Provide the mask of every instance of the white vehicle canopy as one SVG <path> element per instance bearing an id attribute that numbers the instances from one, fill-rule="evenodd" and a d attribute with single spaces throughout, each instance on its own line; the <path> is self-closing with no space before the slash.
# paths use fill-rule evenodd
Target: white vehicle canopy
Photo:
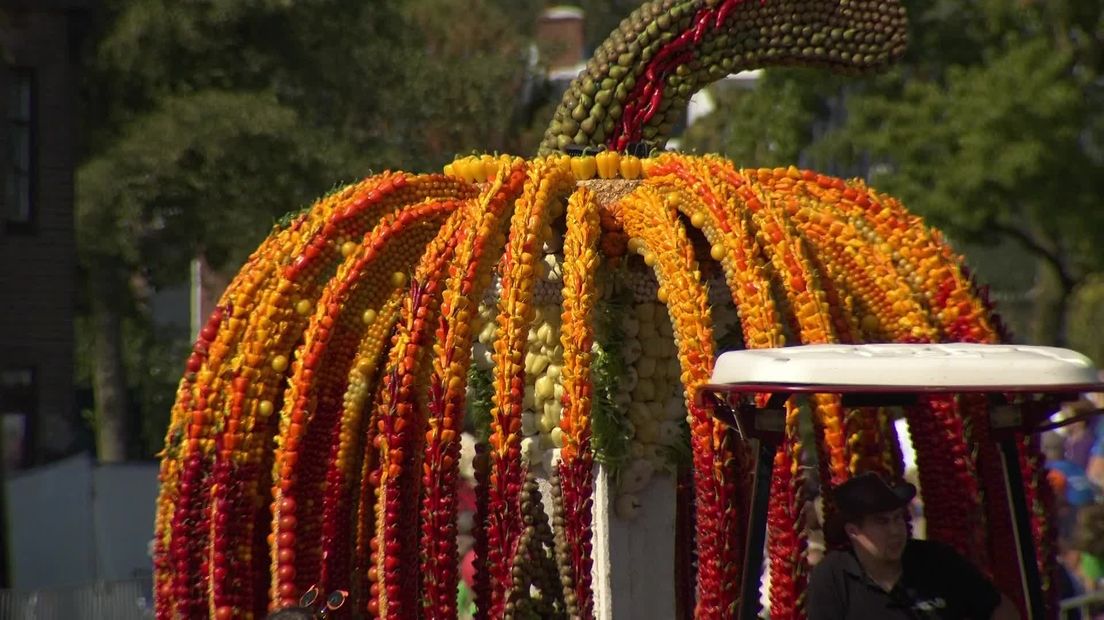
<path id="1" fill-rule="evenodd" d="M 922 394 L 988 394 L 992 438 L 999 444 L 1019 558 L 1025 599 L 1031 618 L 1044 618 L 1045 609 L 1023 480 L 1018 460 L 1017 435 L 1042 432 L 1057 425 L 1047 421 L 1063 402 L 1077 400 L 1084 392 L 1104 392 L 1097 368 L 1087 357 L 1069 349 L 1035 346 L 955 343 L 951 344 L 909 344 L 813 345 L 725 352 L 718 358 L 710 381 L 696 396 L 699 404 L 712 408 L 714 417 L 734 428 L 745 439 L 759 441 L 740 606 L 740 618 L 754 618 L 758 612 L 758 600 L 754 594 L 759 584 L 772 465 L 784 428 L 784 402 L 793 395 L 824 393 L 841 395 L 844 406 L 883 406 L 916 403 Z"/>

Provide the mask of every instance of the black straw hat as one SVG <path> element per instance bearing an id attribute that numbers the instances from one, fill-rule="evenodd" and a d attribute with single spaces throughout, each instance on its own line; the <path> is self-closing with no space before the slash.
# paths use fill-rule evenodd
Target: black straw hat
<path id="1" fill-rule="evenodd" d="M 913 484 L 904 482 L 890 486 L 879 474 L 872 472 L 866 472 L 850 479 L 833 490 L 833 496 L 837 509 L 846 520 L 851 520 L 874 514 L 891 511 L 906 506 L 916 495 L 916 488 Z"/>
<path id="2" fill-rule="evenodd" d="M 866 516 L 895 510 L 908 504 L 916 496 L 916 488 L 913 484 L 905 482 L 891 486 L 880 476 L 873 472 L 866 472 L 850 479 L 834 489 L 832 494 L 837 510 L 826 521 L 824 529 L 826 542 L 834 548 L 844 547 L 848 542 L 844 529 L 844 523 L 856 521 Z"/>

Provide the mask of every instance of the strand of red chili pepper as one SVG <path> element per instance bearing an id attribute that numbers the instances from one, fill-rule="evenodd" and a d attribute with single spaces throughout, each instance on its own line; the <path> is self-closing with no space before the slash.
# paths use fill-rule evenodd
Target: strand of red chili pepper
<path id="1" fill-rule="evenodd" d="M 755 243 L 737 205 L 742 204 L 734 195 L 730 185 L 715 183 L 705 162 L 673 156 L 662 157 L 652 172 L 649 184 L 661 184 L 669 191 L 676 191 L 680 187 L 689 187 L 698 200 L 678 200 L 678 207 L 694 226 L 700 228 L 711 245 L 711 258 L 720 261 L 734 302 L 739 312 L 744 340 L 749 348 L 780 346 L 782 339 L 773 299 L 769 295 L 763 263 L 756 255 Z M 721 522 L 710 526 L 716 528 L 725 545 L 712 564 L 706 561 L 706 574 L 714 570 L 720 573 L 717 578 L 724 584 L 738 584 L 741 578 L 744 533 L 741 525 L 747 522 L 740 507 L 746 505 L 746 490 L 739 465 L 751 462 L 745 444 L 719 426 L 714 427 L 711 452 L 716 460 L 733 465 L 723 468 L 724 476 L 716 482 L 726 491 L 720 496 L 732 499 L 723 504 Z M 673 182 L 664 181 L 663 175 L 670 175 Z M 701 521 L 699 530 L 707 525 Z M 702 518 L 709 518 L 708 510 Z"/>
<path id="2" fill-rule="evenodd" d="M 160 539 L 166 560 L 158 564 L 170 573 L 163 577 L 159 594 L 170 598 L 172 605 L 162 605 L 160 613 L 185 615 L 197 613 L 205 606 L 209 568 L 202 560 L 207 550 L 208 531 L 205 512 L 212 481 L 210 469 L 213 465 L 215 442 L 211 437 L 215 421 L 214 414 L 220 404 L 223 378 L 222 368 L 240 338 L 248 314 L 258 302 L 258 291 L 272 285 L 271 260 L 287 251 L 291 232 L 284 230 L 272 234 L 250 258 L 246 267 L 230 285 L 220 301 L 218 329 L 207 345 L 207 357 L 200 361 L 187 392 L 178 395 L 169 432 L 170 436 L 181 435 L 179 469 L 164 482 L 159 501 L 159 517 L 170 527 Z"/>
<path id="3" fill-rule="evenodd" d="M 171 538 L 170 523 L 180 482 L 180 465 L 179 452 L 183 446 L 183 420 L 175 429 L 170 426 L 165 454 L 160 468 L 159 477 L 161 487 L 155 526 L 155 551 L 154 555 L 156 600 L 155 609 L 158 618 L 171 618 L 173 597 L 172 558 L 169 553 Z M 208 362 L 209 348 L 216 336 L 224 316 L 229 313 L 225 306 L 220 305 L 215 309 L 200 333 L 187 361 L 186 372 L 178 387 L 176 404 L 180 411 L 191 411 L 192 396 L 197 374 Z M 232 297 L 232 290 L 222 298 Z M 247 279 L 240 276 L 235 281 Z"/>
<path id="4" fill-rule="evenodd" d="M 720 29 L 731 12 L 742 0 L 724 0 L 714 7 L 706 6 L 699 9 L 691 19 L 693 25 L 669 43 L 663 46 L 647 64 L 626 101 L 625 108 L 606 144 L 616 151 L 624 151 L 630 143 L 640 140 L 642 130 L 659 110 L 663 96 L 664 79 L 677 66 L 689 63 L 694 57 L 694 47 L 700 43 L 707 31 Z"/>
<path id="5" fill-rule="evenodd" d="M 825 301 L 815 294 L 810 296 L 810 283 L 819 291 L 817 285 L 821 279 L 813 270 L 807 258 L 809 254 L 799 242 L 789 224 L 772 213 L 772 208 L 765 207 L 757 192 L 759 178 L 767 180 L 774 176 L 774 171 L 746 171 L 742 174 L 734 170 L 731 164 L 723 159 L 710 160 L 711 168 L 718 177 L 727 179 L 746 208 L 760 249 L 769 260 L 765 265 L 769 281 L 779 283 L 772 287 L 783 293 L 776 301 L 780 308 L 789 308 L 788 312 L 781 312 L 783 320 L 794 324 L 793 328 L 803 343 L 836 341 Z M 833 484 L 838 484 L 847 479 L 848 471 L 838 398 L 820 395 L 815 399 L 817 403 L 816 415 L 827 428 L 825 438 L 830 441 L 827 446 Z"/>
<path id="6" fill-rule="evenodd" d="M 1023 609 L 1021 578 L 1016 552 L 1014 533 L 1008 507 L 1008 502 L 1000 456 L 990 434 L 989 423 L 972 412 L 988 412 L 989 400 L 985 395 L 965 394 L 960 397 L 960 411 L 972 419 L 971 438 L 977 449 L 976 465 L 981 487 L 987 534 L 987 563 L 978 562 L 979 566 L 992 577 L 996 585 Z"/>
<path id="7" fill-rule="evenodd" d="M 979 529 L 984 523 L 978 483 L 968 445 L 965 440 L 961 419 L 958 415 L 953 397 L 939 397 L 924 398 L 920 410 L 908 419 L 914 442 L 919 432 L 934 437 L 939 441 L 926 441 L 916 448 L 921 487 L 924 491 L 925 515 L 929 537 L 950 544 L 967 557 L 985 558 L 984 531 Z M 927 429 L 912 432 L 913 419 L 924 418 Z M 925 462 L 931 471 L 925 472 Z"/>
<path id="8" fill-rule="evenodd" d="M 273 533 L 285 562 L 278 564 L 275 577 L 277 591 L 285 598 L 293 597 L 313 585 L 328 588 L 329 584 L 320 583 L 322 565 L 347 566 L 349 557 L 344 545 L 333 549 L 321 546 L 321 518 L 325 509 L 324 501 L 316 510 L 305 509 L 323 491 L 327 466 L 335 431 L 339 429 L 342 400 L 360 336 L 365 327 L 362 318 L 369 296 L 374 299 L 382 297 L 378 291 L 365 291 L 360 287 L 387 281 L 394 274 L 403 275 L 417 259 L 426 243 L 435 236 L 446 216 L 456 208 L 456 201 L 435 201 L 422 204 L 387 217 L 367 235 L 358 252 L 350 256 L 336 277 L 331 279 L 307 327 L 288 385 L 282 419 L 287 422 L 281 435 L 282 444 L 277 456 L 275 469 L 279 474 L 273 519 Z M 402 286 L 400 282 L 390 281 L 389 287 Z M 321 557 L 323 548 L 327 551 L 326 561 Z"/>
<path id="9" fill-rule="evenodd" d="M 779 176 L 775 171 L 759 170 L 754 179 L 748 179 L 736 190 L 749 210 L 759 245 L 770 260 L 774 280 L 783 296 L 781 307 L 790 309 L 801 343 L 833 342 L 835 338 L 829 312 L 818 284 L 820 277 L 806 258 L 808 254 L 790 222 L 785 217 L 785 211 L 758 180 L 769 182 Z M 781 449 L 791 453 L 785 465 L 792 469 L 788 472 L 777 471 L 782 465 L 776 461 L 777 491 L 786 505 L 775 510 L 775 524 L 784 526 L 787 532 L 773 531 L 772 556 L 780 556 L 772 562 L 772 610 L 779 605 L 783 617 L 801 617 L 803 613 L 800 597 L 807 575 L 807 564 L 804 560 L 807 539 L 803 517 L 805 506 L 804 486 L 805 474 L 801 468 L 802 450 L 797 425 L 797 410 L 790 409 L 786 421 L 786 436 Z M 838 399 L 821 395 L 814 398 L 818 414 L 823 423 L 842 427 Z M 840 453 L 834 446 L 830 456 L 838 464 Z M 718 172 L 731 174 L 718 162 Z"/>
<path id="10" fill-rule="evenodd" d="M 289 228 L 275 231 L 250 258 L 247 271 L 234 280 L 224 297 L 233 308 L 227 320 L 221 323 L 206 365 L 199 371 L 187 408 L 174 407 L 174 416 L 179 414 L 183 420 L 181 427 L 187 438 L 178 493 L 172 508 L 171 539 L 168 549 L 172 564 L 174 614 L 193 617 L 206 607 L 208 613 L 214 615 L 216 594 L 222 594 L 223 584 L 211 584 L 211 578 L 231 575 L 224 568 L 225 562 L 237 559 L 233 545 L 216 545 L 210 529 L 225 519 L 210 513 L 216 504 L 210 496 L 225 491 L 215 484 L 222 440 L 218 433 L 224 426 L 232 428 L 236 410 L 233 397 L 227 398 L 225 393 L 242 386 L 240 349 L 247 340 L 258 307 L 264 308 L 266 295 L 279 286 L 278 264 L 300 249 L 300 233 L 317 220 L 309 214 L 296 219 Z M 311 212 L 324 212 L 335 204 L 338 196 L 332 196 L 317 202 Z M 246 603 L 244 607 L 260 607 Z"/>
<path id="11" fill-rule="evenodd" d="M 717 185 L 719 191 L 727 196 L 725 202 L 731 205 L 729 221 L 737 238 L 744 239 L 742 243 L 737 243 L 737 250 L 732 256 L 739 269 L 755 275 L 739 289 L 752 293 L 752 297 L 765 296 L 771 307 L 786 308 L 787 303 L 777 303 L 769 297 L 771 268 L 765 260 L 754 255 L 763 253 L 762 245 L 753 238 L 754 227 L 746 195 L 741 195 L 741 190 L 746 182 L 745 178 L 723 161 L 708 158 L 697 167 L 701 178 Z M 778 319 L 773 319 L 771 327 L 756 324 L 752 314 L 743 318 L 746 332 L 754 342 L 764 345 L 766 341 L 779 341 L 782 337 L 777 328 Z M 781 449 L 790 454 L 783 461 L 789 464 L 785 467 L 792 467 L 794 455 L 799 448 L 791 438 Z M 793 580 L 787 575 L 776 579 L 782 591 L 794 592 Z M 794 474 L 792 470 L 778 476 L 787 489 L 793 493 Z M 794 568 L 793 564 L 774 566 L 775 570 L 786 570 Z M 774 524 L 778 525 L 781 514 L 775 505 Z M 795 505 L 791 503 L 782 511 L 787 514 L 793 511 Z M 787 557 L 793 555 L 787 547 L 780 555 Z M 783 536 L 775 534 L 774 539 L 776 544 Z M 797 420 L 793 417 L 788 417 L 790 426 Z M 792 494 L 789 502 L 795 501 L 798 495 Z M 793 596 L 781 595 L 788 600 L 792 600 Z M 739 246 L 750 245 L 750 250 Z"/>
<path id="12" fill-rule="evenodd" d="M 356 491 L 355 506 L 350 506 L 353 531 L 351 535 L 353 560 L 349 607 L 356 613 L 367 614 L 371 584 L 378 580 L 372 561 L 372 546 L 375 530 L 376 489 L 378 478 L 372 479 L 379 459 L 375 445 L 379 419 L 376 405 L 383 400 L 382 392 L 385 388 L 381 367 L 390 354 L 391 335 L 398 320 L 402 304 L 408 293 L 405 288 L 396 288 L 381 306 L 371 325 L 372 334 L 366 334 L 360 344 L 350 376 L 342 425 L 350 432 L 360 434 L 357 442 L 344 446 L 359 456 L 353 481 Z"/>
<path id="13" fill-rule="evenodd" d="M 381 503 L 377 507 L 377 534 L 379 541 L 374 563 L 379 579 L 378 613 L 381 618 L 397 619 L 417 614 L 418 576 L 418 522 L 417 509 L 421 438 L 424 431 L 425 412 L 421 411 L 415 395 L 420 357 L 427 332 L 431 304 L 428 283 L 412 281 L 411 292 L 404 306 L 405 321 L 401 321 L 393 338 L 391 364 L 394 369 L 385 379 L 390 385 L 387 412 L 380 420 L 378 437 L 380 482 L 379 487 Z"/>
<path id="14" fill-rule="evenodd" d="M 501 292 L 498 304 L 497 335 L 492 356 L 494 363 L 490 436 L 492 468 L 488 516 L 488 558 L 491 571 L 491 597 L 488 618 L 503 618 L 512 585 L 512 560 L 516 557 L 518 541 L 523 527 L 519 500 L 526 468 L 521 459 L 521 404 L 525 383 L 525 369 L 521 362 L 533 314 L 532 301 L 536 262 L 541 241 L 539 235 L 547 228 L 549 203 L 572 190 L 576 182 L 569 169 L 557 160 L 537 161 L 530 171 L 528 181 L 514 209 L 502 267 Z"/>
<path id="15" fill-rule="evenodd" d="M 888 240 L 896 250 L 888 254 L 900 257 L 897 261 L 905 283 L 934 282 L 934 292 L 930 287 L 922 297 L 928 299 L 929 313 L 945 336 L 954 341 L 998 342 L 1002 340 L 999 331 L 999 320 L 970 287 L 967 277 L 950 248 L 905 212 L 898 202 L 871 191 L 860 183 L 854 183 L 840 202 L 843 207 L 851 206 L 864 212 L 864 217 L 881 240 Z M 963 420 L 965 435 L 976 448 L 974 463 L 980 482 L 987 543 L 973 559 L 981 566 L 988 567 L 1003 590 L 1017 594 L 1020 581 L 1014 555 L 1013 535 L 1008 517 L 1004 482 L 995 445 L 989 438 L 987 404 L 984 398 L 964 396 L 957 411 Z M 912 275 L 922 271 L 933 274 L 935 278 L 916 277 Z M 910 248 L 931 248 L 926 251 L 910 251 Z"/>
<path id="16" fill-rule="evenodd" d="M 714 617 L 727 613 L 738 594 L 731 586 L 739 581 L 725 581 L 725 569 L 732 568 L 739 553 L 733 544 L 739 537 L 734 533 L 738 526 L 734 511 L 734 489 L 728 476 L 733 468 L 727 466 L 732 448 L 719 441 L 718 424 L 707 416 L 701 407 L 689 406 L 694 473 L 696 572 L 696 617 Z M 641 189 L 616 205 L 612 211 L 615 219 L 634 223 L 626 226 L 639 244 L 646 264 L 653 265 L 661 285 L 671 279 L 684 261 L 692 265 L 692 247 L 688 257 L 680 256 L 688 251 L 682 247 L 681 226 L 676 226 L 680 237 L 671 238 L 651 232 L 670 226 L 664 211 L 702 210 L 698 196 L 683 191 L 673 179 L 653 174 Z M 661 288 L 660 301 L 667 303 L 673 317 L 684 310 L 670 298 L 670 284 Z M 679 334 L 687 329 L 674 321 L 677 344 L 684 339 Z M 685 387 L 687 376 L 687 360 L 680 354 L 684 372 L 682 379 Z M 692 387 L 687 387 L 688 393 L 693 393 Z"/>
<path id="17" fill-rule="evenodd" d="M 237 365 L 227 357 L 235 352 L 256 306 L 262 303 L 264 292 L 276 286 L 275 265 L 296 247 L 296 235 L 310 220 L 309 216 L 300 216 L 288 229 L 275 231 L 251 256 L 246 265 L 223 295 L 223 305 L 229 309 L 227 320 L 222 323 L 210 346 L 210 356 L 196 373 L 196 379 L 187 398 L 179 400 L 174 407 L 170 434 L 174 426 L 187 435 L 186 462 L 181 485 L 175 490 L 171 481 L 162 488 L 162 495 L 179 490 L 172 507 L 172 538 L 166 550 L 171 556 L 174 610 L 167 611 L 189 617 L 214 601 L 208 599 L 219 587 L 207 587 L 209 577 L 225 575 L 225 571 L 210 565 L 214 544 L 208 526 L 216 521 L 206 514 L 212 504 L 209 500 L 217 470 L 220 438 L 216 435 L 219 415 L 224 407 L 225 376 L 224 364 Z M 332 203 L 323 199 L 314 210 L 323 210 Z M 226 556 L 223 552 L 215 561 Z"/>
<path id="18" fill-rule="evenodd" d="M 892 250 L 884 252 L 885 256 L 894 257 L 897 262 L 897 281 L 913 285 L 913 294 L 921 300 L 929 299 L 928 311 L 913 315 L 921 317 L 932 316 L 937 322 L 936 327 L 943 331 L 942 321 L 948 315 L 941 306 L 952 297 L 953 283 L 950 279 L 934 280 L 939 285 L 932 287 L 932 279 L 924 277 L 924 273 L 944 273 L 936 263 L 950 257 L 949 252 L 927 240 L 928 234 L 917 218 L 900 209 L 899 204 L 884 207 L 879 198 L 861 186 L 853 187 L 841 181 L 810 174 L 805 176 L 805 189 L 836 209 L 863 224 L 859 229 L 867 234 L 866 245 L 879 247 L 888 241 Z M 951 435 L 947 440 L 953 444 L 962 444 L 956 450 L 968 453 L 961 429 L 950 428 L 942 431 Z M 948 424 L 962 426 L 954 421 L 964 414 L 952 410 L 944 415 Z M 974 541 L 975 559 L 984 563 L 984 546 Z M 978 331 L 972 323 L 968 332 L 960 334 L 958 339 L 968 339 Z M 984 531 L 984 527 L 972 527 L 968 524 L 962 528 L 964 534 Z M 925 496 L 932 496 L 938 490 L 925 488 Z M 930 510 L 937 511 L 941 501 L 936 501 Z M 931 446 L 931 450 L 942 450 L 937 446 Z M 959 294 L 954 294 L 955 299 L 963 299 Z"/>
<path id="19" fill-rule="evenodd" d="M 367 226 L 382 213 L 414 195 L 427 193 L 418 183 L 407 187 L 405 179 L 383 176 L 367 180 L 326 197 L 277 236 L 289 243 L 275 255 L 267 256 L 259 267 L 271 274 L 292 257 L 312 256 L 313 265 L 300 285 L 282 278 L 270 277 L 255 302 L 262 305 L 255 312 L 239 303 L 229 329 L 219 333 L 219 338 L 245 330 L 236 346 L 233 375 L 226 399 L 219 390 L 208 390 L 212 397 L 195 400 L 207 419 L 221 416 L 217 429 L 196 425 L 198 445 L 208 442 L 219 461 L 206 466 L 225 470 L 234 466 L 230 462 L 244 459 L 249 467 L 256 466 L 258 472 L 266 466 L 272 452 L 261 446 L 272 440 L 273 429 L 267 422 L 274 408 L 278 379 L 283 377 L 284 364 L 277 370 L 274 365 L 289 354 L 306 320 L 292 308 L 298 303 L 311 303 L 318 285 L 337 261 L 339 241 L 328 234 L 324 223 L 334 210 L 354 204 L 359 215 L 358 225 Z M 234 600 L 256 613 L 263 613 L 265 597 L 258 591 L 251 598 L 247 594 L 264 553 L 264 539 L 250 533 L 259 515 L 248 512 L 264 475 L 250 477 L 235 474 L 233 484 L 211 485 L 211 477 L 200 478 L 201 484 L 192 486 L 189 497 L 177 511 L 197 510 L 210 513 L 209 522 L 219 533 L 219 540 L 211 539 L 206 517 L 192 517 L 174 534 L 181 546 L 175 580 L 189 580 L 193 574 L 202 585 L 208 593 L 209 614 L 232 613 Z M 383 187 L 377 202 L 358 201 L 365 193 Z M 203 458 L 197 458 L 192 465 L 197 471 L 205 467 Z M 235 527 L 222 528 L 223 523 L 235 523 Z M 241 590 L 229 581 L 241 581 Z M 213 432 L 219 433 L 212 439 L 203 438 Z"/>
<path id="20" fill-rule="evenodd" d="M 323 591 L 349 588 L 350 558 L 345 541 L 350 538 L 348 508 L 348 487 L 352 472 L 348 470 L 353 458 L 353 451 L 347 440 L 360 433 L 358 429 L 345 428 L 345 422 L 351 416 L 343 407 L 331 431 L 329 468 L 325 475 L 325 498 L 323 502 L 320 548 L 328 551 L 320 572 L 319 584 Z M 455 234 L 460 220 L 457 216 L 461 211 L 453 210 L 428 247 L 415 271 L 415 281 L 426 282 L 442 270 L 444 261 L 448 259 L 456 242 Z M 380 278 L 369 273 L 349 271 L 341 277 L 342 285 L 331 298 L 323 297 L 328 307 L 338 308 L 354 317 L 357 323 L 362 323 L 363 306 L 349 301 L 350 292 L 358 283 Z M 434 291 L 434 285 L 426 283 L 430 296 Z M 327 357 L 334 357 L 334 353 L 327 352 Z M 357 345 L 355 339 L 349 344 Z"/>
<path id="21" fill-rule="evenodd" d="M 489 283 L 492 269 L 501 256 L 505 243 L 497 241 L 504 234 L 502 229 L 512 210 L 514 201 L 523 189 L 529 164 L 523 160 L 502 158 L 495 177 L 480 197 L 479 208 L 473 210 L 470 226 L 458 245 L 448 271 L 447 284 L 443 292 L 440 315 L 444 320 L 435 337 L 430 384 L 443 387 L 442 403 L 433 404 L 435 417 L 440 410 L 440 428 L 456 430 L 462 426 L 466 399 L 467 375 L 471 360 L 472 330 L 478 298 Z M 489 610 L 490 590 L 487 557 L 485 518 L 477 518 L 475 530 L 476 548 L 476 586 L 474 590 L 480 615 Z M 437 497 L 432 521 L 454 531 L 457 518 L 456 494 L 446 492 Z M 440 459 L 440 470 L 429 472 L 436 481 L 425 488 L 456 489 L 459 475 L 458 459 Z M 442 592 L 451 587 L 453 594 L 458 580 L 456 563 L 443 562 L 432 577 Z M 441 554 L 451 557 L 456 556 L 455 537 L 444 536 L 440 545 Z M 450 443 L 440 442 L 442 454 L 455 454 L 456 432 Z M 485 481 L 477 486 L 478 500 L 484 507 L 488 485 Z"/>
<path id="22" fill-rule="evenodd" d="M 989 547 L 994 576 L 1024 614 L 1027 608 L 1021 586 L 1022 578 L 1015 551 L 1013 525 L 1007 507 L 1007 495 L 997 447 L 989 435 L 988 400 L 980 395 L 966 400 L 963 410 L 968 413 L 978 432 L 977 440 L 979 444 L 978 467 L 982 479 L 990 525 Z M 1045 468 L 1037 445 L 1025 439 L 1018 443 L 1019 464 L 1025 487 L 1031 509 L 1032 529 L 1043 588 L 1049 609 L 1057 609 L 1058 590 L 1056 586 L 1059 569 L 1056 528 L 1049 516 L 1054 514 L 1051 488 L 1045 481 Z M 965 266 L 959 266 L 954 283 L 963 288 L 967 288 L 989 322 L 980 326 L 967 324 L 960 316 L 950 328 L 977 338 L 979 327 L 984 328 L 984 342 L 1013 342 L 1012 336 L 989 300 L 987 289 L 979 289 Z"/>
<path id="23" fill-rule="evenodd" d="M 255 615 L 263 615 L 268 605 L 267 588 L 270 571 L 268 530 L 256 525 L 270 521 L 273 510 L 264 504 L 272 483 L 271 470 L 274 457 L 270 445 L 279 428 L 279 418 L 270 414 L 282 407 L 282 395 L 277 384 L 283 380 L 283 371 L 273 367 L 281 358 L 285 359 L 298 336 L 305 317 L 292 309 L 296 304 L 309 303 L 316 285 L 336 262 L 341 239 L 326 231 L 326 223 L 335 211 L 355 205 L 362 214 L 361 224 L 367 227 L 411 190 L 389 192 L 392 200 L 364 201 L 364 197 L 381 186 L 396 187 L 385 177 L 374 177 L 335 192 L 295 219 L 283 236 L 288 236 L 294 248 L 289 255 L 274 256 L 264 267 L 271 272 L 281 272 L 284 265 L 313 244 L 315 261 L 323 267 L 316 269 L 308 287 L 303 288 L 280 277 L 273 278 L 257 312 L 251 306 L 240 321 L 247 326 L 236 361 L 238 378 L 231 386 L 226 431 L 219 439 L 223 446 L 216 468 L 239 467 L 230 477 L 234 484 L 218 484 L 211 506 L 214 517 L 230 525 L 220 534 L 224 541 L 224 550 L 211 549 L 211 561 L 227 581 L 213 580 L 210 590 L 213 614 L 234 615 L 234 607 L 227 599 L 236 597 Z"/>
<path id="24" fill-rule="evenodd" d="M 578 618 L 593 617 L 593 595 L 591 591 L 592 539 L 593 454 L 590 447 L 590 414 L 593 390 L 590 367 L 592 345 L 594 340 L 593 311 L 597 299 L 593 277 L 599 266 L 597 244 L 600 233 L 598 208 L 594 193 L 582 187 L 568 201 L 564 247 L 563 299 L 561 340 L 564 364 L 561 372 L 563 387 L 561 427 L 564 439 L 558 471 L 564 516 L 563 534 L 571 557 L 571 574 L 574 578 L 574 602 L 564 596 Z"/>
<path id="25" fill-rule="evenodd" d="M 614 217 L 645 252 L 645 262 L 652 265 L 660 285 L 656 297 L 667 306 L 680 362 L 691 431 L 691 444 L 695 472 L 698 566 L 697 618 L 730 617 L 735 611 L 736 585 L 721 582 L 722 573 L 717 563 L 719 558 L 727 559 L 726 545 L 732 540 L 727 535 L 734 531 L 725 520 L 730 503 L 732 462 L 717 456 L 731 453 L 722 449 L 715 453 L 713 449 L 718 434 L 724 437 L 725 431 L 694 398 L 698 388 L 708 382 L 714 360 L 714 340 L 706 286 L 700 277 L 700 268 L 685 229 L 678 217 L 677 201 L 694 198 L 678 192 L 664 192 L 661 179 L 655 184 L 644 183 L 632 193 L 609 206 Z"/>
<path id="26" fill-rule="evenodd" d="M 449 481 L 443 471 L 454 470 L 459 459 L 459 428 L 454 420 L 444 419 L 444 404 L 445 390 L 438 377 L 431 375 L 427 397 L 428 425 L 424 433 L 423 464 L 421 475 L 421 502 L 420 565 L 416 571 L 421 580 L 422 611 L 427 618 L 451 618 L 456 611 L 456 524 L 440 513 L 446 502 L 445 495 L 456 495 L 456 480 Z M 445 244 L 417 275 L 424 282 L 429 299 L 422 318 L 424 332 L 416 344 L 421 345 L 418 371 L 422 377 L 418 384 L 425 385 L 424 371 L 428 356 L 435 352 L 428 345 L 435 331 L 439 335 L 447 319 L 438 314 L 440 295 L 445 287 L 448 274 L 447 266 L 461 240 L 455 229 L 442 239 Z M 478 203 L 474 201 L 455 217 L 457 225 L 470 230 Z"/>
<path id="27" fill-rule="evenodd" d="M 795 597 L 794 565 L 804 557 L 794 558 L 798 543 L 794 534 L 794 519 L 790 509 L 791 505 L 789 494 L 793 484 L 792 472 L 794 465 L 791 452 L 788 448 L 789 436 L 775 454 L 771 487 L 771 496 L 768 504 L 767 525 L 768 529 L 767 544 L 771 582 L 769 593 L 771 608 L 771 617 L 792 618 L 796 615 Z M 786 405 L 787 418 L 791 417 L 794 404 L 788 401 Z"/>
<path id="28" fill-rule="evenodd" d="M 970 414 L 977 432 L 976 439 L 979 443 L 978 468 L 981 475 L 989 525 L 989 548 L 992 571 L 997 582 L 1016 604 L 1021 612 L 1026 614 L 1027 605 L 1023 595 L 1021 570 L 1015 550 L 1015 532 L 1008 506 L 1007 490 L 997 446 L 990 437 L 989 404 L 987 397 L 966 395 L 963 410 Z M 1058 559 L 1057 529 L 1048 516 L 1055 514 L 1049 484 L 1043 482 L 1046 470 L 1041 459 L 1031 462 L 1024 458 L 1032 448 L 1026 441 L 1019 444 L 1022 479 L 1035 481 L 1034 487 L 1044 492 L 1032 495 L 1033 530 L 1041 573 L 1046 580 L 1043 585 L 1048 609 L 1057 609 L 1059 589 L 1056 585 L 1059 571 Z M 1013 342 L 1012 337 L 989 301 L 985 293 L 979 295 L 982 308 L 990 318 L 991 329 L 988 342 Z M 977 292 L 965 267 L 960 267 L 961 278 L 970 283 L 971 292 Z M 962 329 L 960 321 L 955 327 Z"/>
<path id="29" fill-rule="evenodd" d="M 455 234 L 461 224 L 470 221 L 470 212 L 481 205 L 473 200 L 439 234 L 430 250 L 424 254 L 403 307 L 403 317 L 393 335 L 388 367 L 395 369 L 385 377 L 384 399 L 377 405 L 382 414 L 377 423 L 379 433 L 374 440 L 379 453 L 377 489 L 382 502 L 377 504 L 375 530 L 378 542 L 373 550 L 374 590 L 368 611 L 390 618 L 408 617 L 417 607 L 419 569 L 419 534 L 417 510 L 421 477 L 425 413 L 420 404 L 422 396 L 418 387 L 426 382 L 420 378 L 426 366 L 427 345 L 434 323 L 445 266 L 459 241 Z M 436 536 L 442 538 L 449 536 L 448 531 L 439 531 Z M 431 550 L 434 538 L 421 551 Z"/>

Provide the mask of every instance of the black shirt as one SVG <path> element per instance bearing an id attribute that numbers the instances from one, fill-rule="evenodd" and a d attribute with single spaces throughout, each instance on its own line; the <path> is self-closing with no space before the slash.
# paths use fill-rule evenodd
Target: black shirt
<path id="1" fill-rule="evenodd" d="M 852 551 L 832 551 L 812 571 L 807 591 L 806 610 L 808 620 L 866 620 L 870 619 L 933 620 L 967 619 L 988 620 L 1000 602 L 1000 593 L 976 568 L 949 547 L 932 541 L 909 540 L 902 557 L 903 573 L 891 591 L 887 592 L 867 575 Z"/>

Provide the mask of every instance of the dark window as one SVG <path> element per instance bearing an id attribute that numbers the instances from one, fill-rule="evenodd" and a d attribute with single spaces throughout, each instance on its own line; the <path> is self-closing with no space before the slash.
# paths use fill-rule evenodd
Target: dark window
<path id="1" fill-rule="evenodd" d="M 4 470 L 8 471 L 23 467 L 28 463 L 29 449 L 29 428 L 37 410 L 37 383 L 34 369 L 28 367 L 0 369 L 0 451 Z"/>
<path id="2" fill-rule="evenodd" d="M 8 143 L 7 168 L 4 181 L 3 214 L 6 229 L 12 231 L 32 231 L 35 221 L 35 110 L 36 98 L 34 74 L 31 69 L 17 68 L 10 71 L 6 106 Z"/>

